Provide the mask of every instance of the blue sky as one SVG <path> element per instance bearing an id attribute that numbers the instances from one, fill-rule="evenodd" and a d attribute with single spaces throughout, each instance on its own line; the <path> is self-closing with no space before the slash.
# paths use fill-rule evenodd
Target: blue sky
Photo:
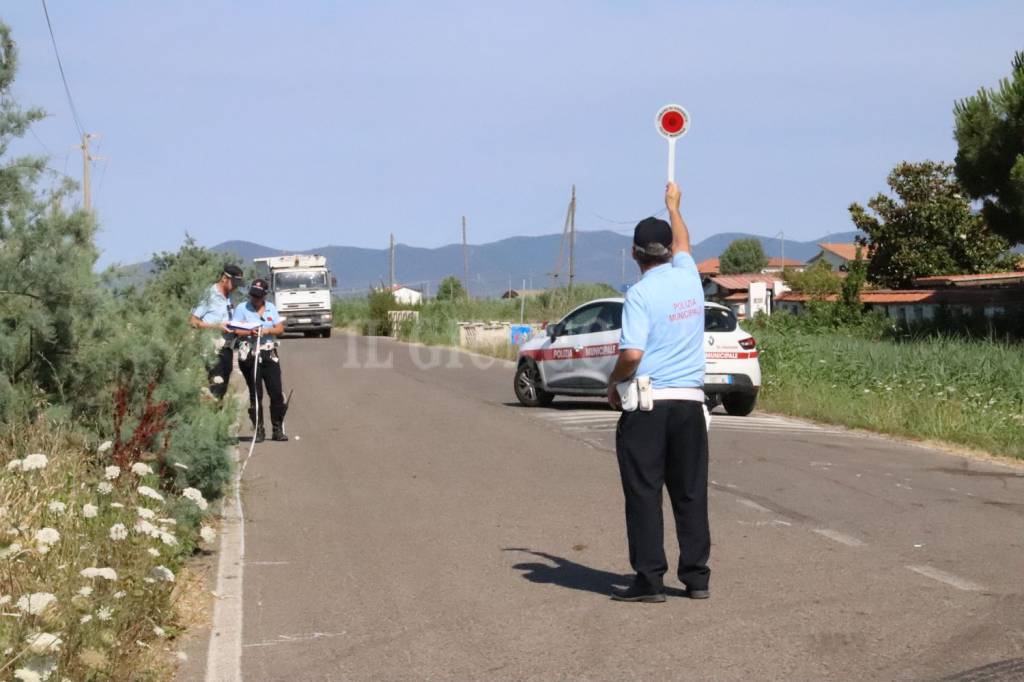
<path id="1" fill-rule="evenodd" d="M 684 211 L 696 241 L 718 232 L 743 231 L 802 240 L 851 229 L 846 207 L 884 188 L 885 174 L 899 160 L 953 160 L 952 103 L 1007 74 L 1014 50 L 1024 49 L 1022 2 L 457 2 L 152 2 L 47 0 L 75 103 L 86 129 L 103 134 L 93 174 L 104 261 L 132 262 L 180 244 L 187 230 L 205 245 L 238 238 L 295 250 L 330 244 L 385 248 L 391 230 L 402 244 L 431 247 L 460 240 L 460 216 L 468 215 L 471 242 L 560 231 L 571 184 L 578 185 L 578 229 L 630 229 L 632 221 L 660 209 L 667 149 L 652 124 L 659 106 L 675 101 L 690 109 L 694 125 L 679 147 L 679 179 L 684 191 Z M 80 179 L 76 136 L 39 2 L 19 0 L 0 10 L 20 46 L 21 72 L 14 93 L 23 104 L 42 105 L 51 115 L 18 150 L 52 155 L 51 166 Z"/>

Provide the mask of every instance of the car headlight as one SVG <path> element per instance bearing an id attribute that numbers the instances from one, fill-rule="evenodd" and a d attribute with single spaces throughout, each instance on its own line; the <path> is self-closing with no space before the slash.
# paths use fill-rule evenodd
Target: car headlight
<path id="1" fill-rule="evenodd" d="M 330 313 L 326 313 L 322 315 L 322 318 L 325 320 L 331 320 L 332 318 L 332 314 Z"/>

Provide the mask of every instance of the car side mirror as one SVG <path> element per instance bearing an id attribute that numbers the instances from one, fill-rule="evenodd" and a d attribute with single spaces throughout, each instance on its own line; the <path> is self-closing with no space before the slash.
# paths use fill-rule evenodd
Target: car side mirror
<path id="1" fill-rule="evenodd" d="M 564 326 L 559 323 L 557 324 L 549 325 L 547 328 L 547 332 L 550 339 L 553 340 L 560 336 L 564 334 Z"/>

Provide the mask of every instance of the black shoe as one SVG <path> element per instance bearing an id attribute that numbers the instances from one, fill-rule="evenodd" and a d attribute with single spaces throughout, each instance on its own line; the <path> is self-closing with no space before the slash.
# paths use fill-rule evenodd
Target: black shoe
<path id="1" fill-rule="evenodd" d="M 616 601 L 631 602 L 660 603 L 667 601 L 663 591 L 655 591 L 649 588 L 640 588 L 635 584 L 624 590 L 614 590 L 610 598 Z"/>
<path id="2" fill-rule="evenodd" d="M 706 599 L 710 598 L 710 593 L 709 589 L 705 589 L 701 590 L 691 589 L 687 588 L 686 592 L 686 596 L 692 599 Z"/>
<path id="3" fill-rule="evenodd" d="M 283 430 L 283 422 L 276 422 L 272 424 L 272 441 L 284 442 L 289 440 L 287 434 L 286 436 Z"/>
<path id="4" fill-rule="evenodd" d="M 261 424 L 256 431 L 256 435 L 255 442 L 259 443 L 264 442 L 266 437 L 265 434 L 265 429 Z"/>

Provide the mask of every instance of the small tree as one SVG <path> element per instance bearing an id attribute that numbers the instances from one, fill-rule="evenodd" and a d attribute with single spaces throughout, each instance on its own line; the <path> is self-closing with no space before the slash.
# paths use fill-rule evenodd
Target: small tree
<path id="1" fill-rule="evenodd" d="M 768 259 L 764 252 L 761 242 L 755 238 L 746 238 L 733 241 L 720 256 L 720 267 L 722 274 L 753 273 L 762 271 L 768 264 Z"/>
<path id="2" fill-rule="evenodd" d="M 905 287 L 917 276 L 990 272 L 1006 266 L 1004 257 L 1008 243 L 988 230 L 981 216 L 974 212 L 963 190 L 952 174 L 952 167 L 948 164 L 926 161 L 918 163 L 903 162 L 897 165 L 886 180 L 896 197 L 879 193 L 867 202 L 873 214 L 856 202 L 849 207 L 853 223 L 868 236 L 857 241 L 866 248 L 870 259 L 867 269 L 867 280 L 880 285 L 895 288 Z"/>
<path id="3" fill-rule="evenodd" d="M 956 159 L 956 175 L 971 198 L 983 200 L 983 215 L 991 229 L 1013 243 L 1024 243 L 1024 52 L 1017 52 L 1013 59 L 1011 76 L 1001 80 L 998 88 L 993 90 L 981 88 L 976 95 L 956 103 L 954 111 L 956 121 L 955 136 L 959 147 Z"/>
<path id="4" fill-rule="evenodd" d="M 783 275 L 786 283 L 795 292 L 808 295 L 813 300 L 824 300 L 830 296 L 839 293 L 842 280 L 833 272 L 830 264 L 822 258 L 803 271 L 789 270 L 785 271 Z"/>
<path id="5" fill-rule="evenodd" d="M 452 301 L 461 300 L 466 298 L 466 293 L 460 280 L 454 276 L 447 276 L 440 283 L 436 296 L 437 301 Z"/>

